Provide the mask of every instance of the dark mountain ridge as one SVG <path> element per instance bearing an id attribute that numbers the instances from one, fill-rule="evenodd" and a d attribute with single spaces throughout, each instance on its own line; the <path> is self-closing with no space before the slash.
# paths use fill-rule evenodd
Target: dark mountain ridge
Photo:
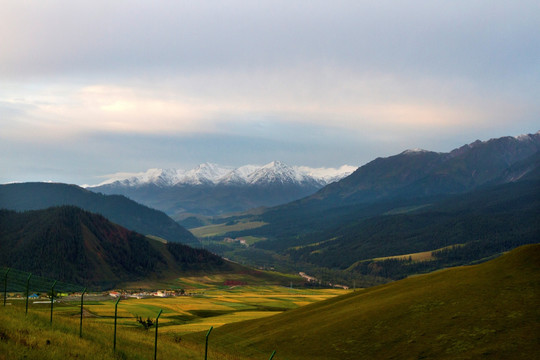
<path id="1" fill-rule="evenodd" d="M 533 156 L 540 151 L 540 132 L 516 137 L 504 137 L 483 142 L 478 140 L 447 153 L 439 153 L 421 150 L 417 151 L 405 151 L 400 154 L 384 158 L 378 158 L 358 169 L 348 177 L 336 183 L 330 184 L 312 196 L 302 200 L 307 202 L 321 200 L 334 204 L 346 204 L 375 201 L 392 198 L 410 198 L 433 195 L 463 193 L 474 189 L 482 185 L 496 182 L 501 183 L 505 182 L 503 175 L 513 165 Z"/>
<path id="2" fill-rule="evenodd" d="M 150 279 L 170 278 L 187 271 L 203 271 L 210 272 L 232 270 L 232 265 L 221 258 L 205 250 L 192 248 L 178 243 L 164 243 L 154 240 L 110 222 L 101 215 L 94 214 L 72 206 L 64 206 L 18 213 L 10 210 L 0 210 L 0 263 L 4 266 L 11 267 L 30 272 L 37 275 L 77 284 L 93 286 L 99 288 L 110 288 L 119 283 Z"/>
<path id="3" fill-rule="evenodd" d="M 94 213 L 99 213 L 108 219 L 129 229 L 145 235 L 152 235 L 160 237 L 172 242 L 177 242 L 194 245 L 198 245 L 198 241 L 192 234 L 162 212 L 137 203 L 121 195 L 105 195 L 92 192 L 78 186 L 58 183 L 16 183 L 12 184 L 0 185 L 0 208 L 19 211 L 44 209 L 55 206 L 73 205 Z"/>

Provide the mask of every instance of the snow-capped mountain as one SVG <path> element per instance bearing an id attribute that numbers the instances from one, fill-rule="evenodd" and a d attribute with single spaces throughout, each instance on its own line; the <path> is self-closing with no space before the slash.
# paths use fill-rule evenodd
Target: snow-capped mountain
<path id="1" fill-rule="evenodd" d="M 89 190 L 109 194 L 121 194 L 146 205 L 163 211 L 174 218 L 178 219 L 189 213 L 212 215 L 235 211 L 241 211 L 260 206 L 271 206 L 292 201 L 312 194 L 327 184 L 341 179 L 351 174 L 357 167 L 346 165 L 336 168 L 312 168 L 304 166 L 289 166 L 277 160 L 265 165 L 245 165 L 237 168 L 204 163 L 191 170 L 175 169 L 150 169 L 145 172 L 134 174 L 118 174 L 95 186 L 88 187 Z"/>
<path id="2" fill-rule="evenodd" d="M 119 187 L 136 187 L 150 184 L 162 187 L 185 185 L 265 185 L 273 183 L 316 184 L 321 187 L 350 175 L 357 168 L 349 165 L 344 165 L 339 168 L 312 168 L 304 166 L 289 166 L 279 161 L 274 161 L 263 166 L 247 165 L 236 168 L 228 167 L 210 163 L 201 164 L 195 168 L 190 170 L 174 169 L 150 169 L 143 173 L 131 174 L 118 174 L 95 186 L 90 186 L 90 188 L 112 185 Z"/>

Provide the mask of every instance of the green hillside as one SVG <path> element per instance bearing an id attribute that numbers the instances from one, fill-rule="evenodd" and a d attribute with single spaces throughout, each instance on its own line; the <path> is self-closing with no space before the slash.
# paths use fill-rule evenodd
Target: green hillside
<path id="1" fill-rule="evenodd" d="M 279 265 L 286 263 L 292 268 L 296 265 L 298 271 L 312 272 L 314 276 L 328 270 L 337 271 L 347 270 L 339 281 L 361 280 L 362 276 L 374 276 L 396 280 L 412 274 L 423 273 L 446 267 L 469 264 L 487 259 L 519 246 L 537 242 L 540 234 L 540 181 L 536 178 L 501 185 L 487 186 L 466 194 L 440 197 L 339 207 L 328 210 L 310 208 L 308 212 L 304 212 L 305 207 L 293 203 L 241 220 L 262 223 L 266 225 L 240 231 L 230 231 L 207 241 L 215 241 L 207 247 L 217 253 L 223 252 L 231 259 L 248 259 L 257 264 L 265 261 Z M 429 261 L 422 262 L 392 259 L 388 261 L 372 261 L 372 259 L 436 250 L 446 248 Z M 245 238 L 250 236 L 262 239 L 249 247 L 239 248 L 232 253 L 225 248 L 222 237 Z M 265 257 L 255 257 L 257 251 Z M 228 222 L 236 220 L 229 217 Z"/>
<path id="2" fill-rule="evenodd" d="M 253 349 L 268 351 L 277 350 L 276 358 L 283 359 L 472 359 L 480 358 L 499 359 L 532 359 L 538 355 L 540 335 L 540 244 L 524 246 L 494 260 L 478 265 L 449 269 L 363 290 L 290 311 L 268 318 L 228 325 L 215 329 L 212 335 L 212 345 L 247 354 Z"/>

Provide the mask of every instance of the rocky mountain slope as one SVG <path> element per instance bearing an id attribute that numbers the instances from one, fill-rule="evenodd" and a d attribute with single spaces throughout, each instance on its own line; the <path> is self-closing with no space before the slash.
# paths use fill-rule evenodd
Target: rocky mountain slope
<path id="1" fill-rule="evenodd" d="M 462 193 L 486 184 L 503 183 L 512 179 L 504 178 L 504 174 L 513 166 L 540 152 L 540 132 L 513 137 L 505 137 L 483 141 L 478 140 L 447 153 L 439 153 L 422 150 L 409 150 L 388 158 L 378 158 L 359 168 L 351 175 L 322 189 L 310 198 L 314 200 L 323 200 L 340 203 L 357 203 L 396 198 L 409 198 L 443 194 Z M 520 176 L 527 175 L 525 170 Z"/>

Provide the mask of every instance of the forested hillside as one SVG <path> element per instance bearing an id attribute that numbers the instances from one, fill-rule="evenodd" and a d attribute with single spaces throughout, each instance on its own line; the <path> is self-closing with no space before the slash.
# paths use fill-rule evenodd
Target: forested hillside
<path id="1" fill-rule="evenodd" d="M 233 265 L 205 250 L 192 248 L 178 243 L 164 243 L 151 239 L 112 223 L 102 216 L 94 214 L 72 206 L 65 206 L 19 213 L 14 211 L 0 210 L 0 262 L 3 266 L 12 267 L 38 275 L 73 283 L 108 288 L 112 287 L 119 283 L 144 279 L 174 278 L 187 271 L 229 271 L 233 269 Z"/>
<path id="2" fill-rule="evenodd" d="M 235 250 L 235 256 L 263 261 L 260 254 L 264 254 L 274 262 L 284 261 L 319 273 L 326 269 L 345 271 L 343 278 L 365 275 L 396 279 L 415 273 L 431 271 L 439 268 L 471 263 L 492 257 L 521 245 L 540 241 L 540 182 L 533 175 L 516 182 L 484 187 L 472 192 L 465 194 L 353 205 L 324 209 L 315 207 L 306 212 L 302 211 L 305 207 L 292 204 L 267 211 L 252 218 L 267 224 L 253 229 L 226 233 L 231 239 L 250 236 L 262 239 L 248 248 Z M 389 257 L 428 251 L 433 253 L 420 261 L 408 257 L 383 259 Z"/>

